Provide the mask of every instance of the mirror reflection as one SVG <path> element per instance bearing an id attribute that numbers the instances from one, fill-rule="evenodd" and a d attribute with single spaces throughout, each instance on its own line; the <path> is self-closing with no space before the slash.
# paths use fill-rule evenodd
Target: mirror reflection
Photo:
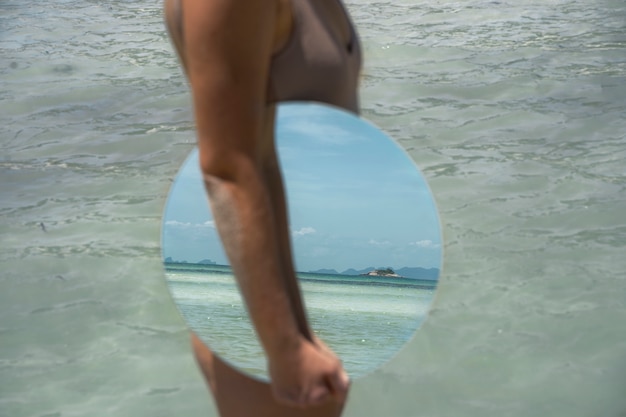
<path id="1" fill-rule="evenodd" d="M 435 204 L 424 178 L 407 154 L 391 139 L 367 121 L 338 108 L 312 103 L 283 103 L 278 107 L 276 138 L 286 188 L 295 261 L 311 327 L 341 358 L 348 373 L 353 378 L 368 374 L 393 357 L 408 341 L 425 318 L 433 299 L 442 260 L 440 227 Z M 192 330 L 225 361 L 253 376 L 267 380 L 265 357 L 248 317 L 213 222 L 198 165 L 198 155 L 195 149 L 182 166 L 168 196 L 163 219 L 162 247 L 166 279 L 174 300 Z"/>

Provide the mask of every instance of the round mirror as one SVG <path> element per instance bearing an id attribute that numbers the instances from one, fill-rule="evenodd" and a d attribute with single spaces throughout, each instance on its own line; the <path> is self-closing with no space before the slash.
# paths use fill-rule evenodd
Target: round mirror
<path id="1" fill-rule="evenodd" d="M 393 140 L 362 118 L 334 107 L 311 103 L 286 103 L 278 106 L 276 140 L 286 188 L 295 261 L 311 327 L 341 358 L 352 379 L 369 373 L 390 359 L 407 343 L 426 316 L 433 299 L 442 260 L 440 226 L 434 200 L 422 175 L 410 158 Z M 170 191 L 164 212 L 162 243 L 166 279 L 174 300 L 190 327 L 213 351 L 230 364 L 256 377 L 267 379 L 265 357 L 251 324 L 213 222 L 199 169 L 198 155 L 195 149 L 184 163 Z"/>

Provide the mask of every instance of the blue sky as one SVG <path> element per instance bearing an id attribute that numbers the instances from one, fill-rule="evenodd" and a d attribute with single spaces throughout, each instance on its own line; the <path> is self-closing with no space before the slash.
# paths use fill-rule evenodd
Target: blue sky
<path id="1" fill-rule="evenodd" d="M 329 106 L 307 103 L 288 103 L 279 107 L 276 137 L 287 191 L 290 214 L 290 226 L 297 270 L 305 271 L 327 268 L 341 272 L 349 268 L 361 269 L 368 267 L 441 267 L 441 238 L 439 221 L 433 199 L 422 175 L 409 157 L 393 140 L 367 121 L 344 111 Z M 221 264 L 227 264 L 212 218 L 198 168 L 197 155 L 195 149 L 181 169 L 171 190 L 164 214 L 163 235 L 163 252 L 165 257 L 193 262 L 208 258 Z"/>

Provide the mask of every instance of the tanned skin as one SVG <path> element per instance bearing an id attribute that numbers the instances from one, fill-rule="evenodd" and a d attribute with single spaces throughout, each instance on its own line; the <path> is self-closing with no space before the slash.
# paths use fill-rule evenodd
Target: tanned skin
<path id="1" fill-rule="evenodd" d="M 216 357 L 196 336 L 192 334 L 192 346 L 198 362 L 210 386 L 223 417 L 262 416 L 339 416 L 347 396 L 349 381 L 339 359 L 310 329 L 293 265 L 283 184 L 274 142 L 275 105 L 268 103 L 267 90 L 271 57 L 283 47 L 289 38 L 293 22 L 289 0 L 177 0 L 166 0 L 165 9 L 168 28 L 191 87 L 201 170 L 217 228 L 257 334 L 267 355 L 270 385 L 255 380 L 235 370 Z M 348 33 L 339 25 L 336 33 Z"/>

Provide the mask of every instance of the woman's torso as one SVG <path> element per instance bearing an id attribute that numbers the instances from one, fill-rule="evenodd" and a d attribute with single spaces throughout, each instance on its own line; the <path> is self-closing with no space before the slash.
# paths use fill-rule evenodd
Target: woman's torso
<path id="1" fill-rule="evenodd" d="M 281 0 L 277 15 L 274 39 L 274 53 L 271 58 L 267 88 L 266 103 L 273 104 L 283 101 L 316 101 L 341 107 L 358 114 L 358 99 L 357 90 L 362 58 L 359 40 L 347 13 L 339 0 Z M 185 62 L 182 45 L 183 37 L 180 0 L 165 0 L 166 22 L 178 53 L 184 66 Z"/>
<path id="2" fill-rule="evenodd" d="M 300 100 L 312 100 L 334 105 L 358 113 L 358 104 L 357 87 L 361 63 L 361 50 L 359 40 L 347 13 L 339 0 L 291 0 L 292 30 L 286 45 L 272 57 L 268 90 L 268 102 Z"/>

